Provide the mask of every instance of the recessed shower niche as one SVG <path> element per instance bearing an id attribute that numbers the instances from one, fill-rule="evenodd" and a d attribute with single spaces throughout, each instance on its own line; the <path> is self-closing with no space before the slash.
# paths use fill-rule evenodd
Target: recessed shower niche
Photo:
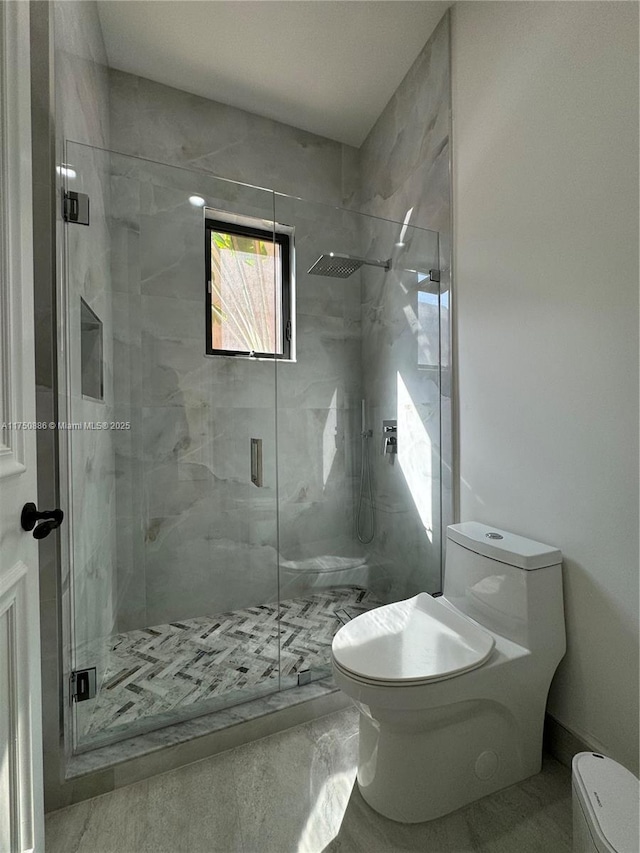
<path id="1" fill-rule="evenodd" d="M 88 305 L 82 297 L 80 297 L 81 320 L 80 324 L 81 334 L 81 389 L 83 397 L 88 397 L 98 401 L 104 401 L 103 333 L 103 325 L 101 321 Z"/>

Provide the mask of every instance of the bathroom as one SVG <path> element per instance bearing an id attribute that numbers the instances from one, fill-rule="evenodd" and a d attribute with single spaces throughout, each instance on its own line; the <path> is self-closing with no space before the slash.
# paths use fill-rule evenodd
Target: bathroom
<path id="1" fill-rule="evenodd" d="M 51 849 L 145 849 L 139 836 L 116 833 L 130 797 L 155 816 L 144 837 L 150 849 L 288 850 L 379 849 L 571 849 L 571 757 L 580 750 L 601 752 L 638 774 L 638 576 L 637 3 L 166 3 L 72 2 L 30 3 L 33 156 L 36 421 L 59 429 L 36 429 L 38 509 L 64 508 L 63 524 L 39 543 L 44 805 Z M 356 786 L 357 715 L 332 678 L 330 647 L 334 631 L 364 611 L 443 588 L 449 524 L 479 521 L 560 549 L 567 648 L 551 685 L 545 716 L 544 772 L 432 823 L 396 824 L 368 809 Z M 279 333 L 292 321 L 289 358 L 206 355 L 204 223 L 216 216 L 228 226 L 261 223 L 273 237 L 288 237 L 289 297 Z M 233 680 L 210 690 L 179 690 L 195 673 L 180 668 L 182 631 L 219 631 L 222 614 L 229 629 L 210 648 L 233 658 Z M 212 83 L 190 55 L 190 40 L 215 25 L 217 50 L 248 40 L 257 68 L 285 71 L 288 89 L 270 92 L 241 56 Z M 143 686 L 128 677 L 147 654 L 149 630 L 161 633 L 164 659 Z M 189 827 L 162 814 L 160 790 L 189 790 Z M 331 252 L 364 261 L 349 277 L 313 273 L 315 261 Z M 62 192 L 89 195 L 90 227 L 62 219 Z M 62 422 L 121 425 L 112 430 L 60 428 Z M 283 805 L 295 814 L 287 827 L 276 813 Z M 91 828 L 84 841 L 72 835 L 85 820 Z M 529 817 L 518 822 L 509 791 Z M 18 505 L 3 488 L 2 509 Z"/>

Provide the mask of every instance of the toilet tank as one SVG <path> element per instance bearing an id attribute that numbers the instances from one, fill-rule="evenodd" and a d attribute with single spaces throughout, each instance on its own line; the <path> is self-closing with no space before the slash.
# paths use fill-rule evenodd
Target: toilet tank
<path id="1" fill-rule="evenodd" d="M 565 651 L 564 617 L 562 598 L 561 553 L 558 549 L 478 522 L 466 522 L 448 526 L 443 596 L 455 606 L 488 629 L 532 650 L 548 649 L 550 654 L 560 660 Z"/>

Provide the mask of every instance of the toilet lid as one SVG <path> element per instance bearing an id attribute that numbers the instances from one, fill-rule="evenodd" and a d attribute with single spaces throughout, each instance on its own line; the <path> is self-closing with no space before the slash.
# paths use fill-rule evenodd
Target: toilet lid
<path id="1" fill-rule="evenodd" d="M 332 645 L 333 657 L 338 666 L 367 681 L 397 682 L 414 684 L 451 677 L 479 666 L 489 657 L 494 646 L 494 637 L 470 620 L 426 593 L 421 593 L 412 598 L 380 607 L 357 616 L 336 633 Z"/>

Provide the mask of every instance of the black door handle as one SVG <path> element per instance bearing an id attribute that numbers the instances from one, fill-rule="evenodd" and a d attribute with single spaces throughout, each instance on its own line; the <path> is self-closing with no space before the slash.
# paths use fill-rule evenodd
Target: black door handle
<path id="1" fill-rule="evenodd" d="M 33 536 L 37 539 L 42 539 L 49 535 L 50 532 L 60 526 L 65 515 L 61 509 L 57 509 L 45 511 L 38 511 L 34 503 L 30 502 L 24 505 L 21 515 L 21 525 L 24 531 L 29 531 L 33 530 Z"/>

